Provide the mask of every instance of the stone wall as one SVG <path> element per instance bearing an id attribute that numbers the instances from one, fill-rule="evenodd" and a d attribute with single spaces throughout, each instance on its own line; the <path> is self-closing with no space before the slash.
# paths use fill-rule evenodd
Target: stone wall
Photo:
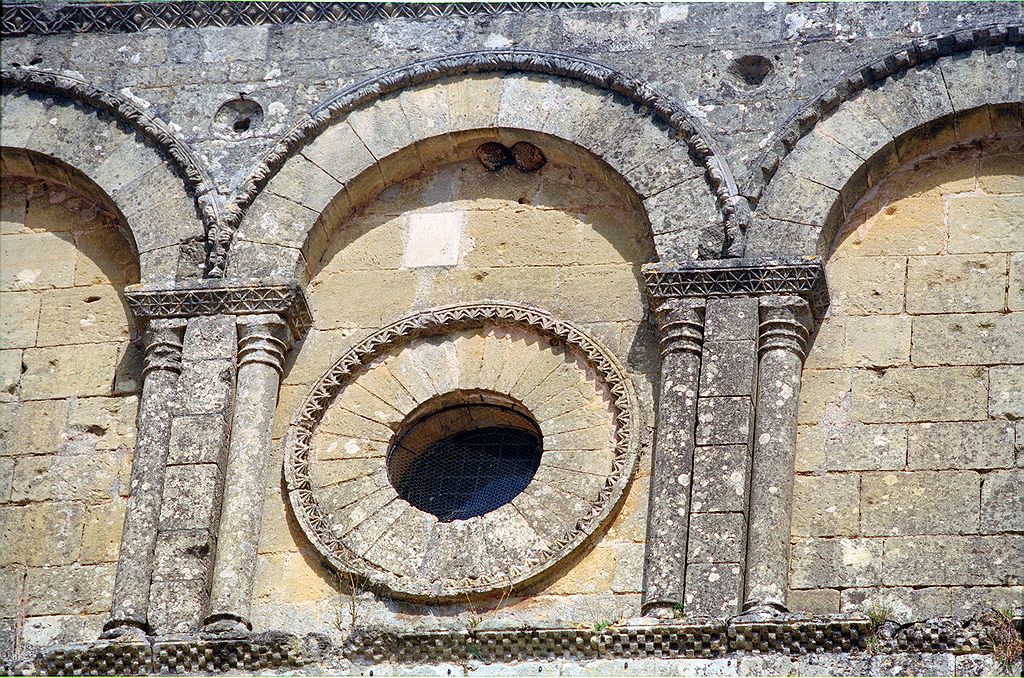
<path id="1" fill-rule="evenodd" d="M 1022 137 L 1013 134 L 983 139 L 906 164 L 892 172 L 854 207 L 828 265 L 832 304 L 806 361 L 800 407 L 793 526 L 792 599 L 797 608 L 818 612 L 871 610 L 901 621 L 931 616 L 961 615 L 981 607 L 1013 608 L 1024 600 L 1018 560 L 1022 551 L 1021 434 L 1024 346 L 1024 274 L 1020 249 L 1024 239 L 1024 198 Z"/>
<path id="2" fill-rule="evenodd" d="M 0 541 L 0 639 L 5 652 L 31 653 L 46 646 L 97 635 L 108 615 L 135 440 L 135 426 L 141 366 L 133 340 L 134 327 L 121 296 L 125 284 L 139 280 L 134 255 L 118 230 L 116 218 L 93 200 L 57 184 L 5 175 L 2 184 L 2 237 L 0 241 L 0 355 L 3 382 L 0 397 Z"/>
<path id="3" fill-rule="evenodd" d="M 609 186 L 595 160 L 580 153 L 575 167 L 550 163 L 540 172 L 524 172 L 514 167 L 489 172 L 475 159 L 442 166 L 389 188 L 344 223 L 327 223 L 331 237 L 307 291 L 315 321 L 306 338 L 294 348 L 284 376 L 274 435 L 280 441 L 294 412 L 312 384 L 344 351 L 383 324 L 417 310 L 459 302 L 513 300 L 548 309 L 588 330 L 624 364 L 642 395 L 644 448 L 648 448 L 654 412 L 651 391 L 658 372 L 656 339 L 643 294 L 640 265 L 654 255 L 644 217 L 620 188 Z M 460 628 L 481 624 L 503 627 L 522 622 L 604 625 L 638 615 L 650 463 L 648 449 L 626 497 L 624 507 L 605 534 L 586 552 L 562 567 L 563 572 L 524 592 L 446 606 L 428 606 L 388 601 L 366 590 L 351 594 L 351 582 L 334 578 L 299 534 L 276 472 L 272 478 L 261 536 L 259 573 L 254 594 L 259 628 L 335 634 L 370 624 Z M 539 139 L 542 150 L 552 149 Z"/>
<path id="4" fill-rule="evenodd" d="M 1020 635 L 1022 373 L 1024 8 L 1014 3 L 802 3 L 586 6 L 199 3 L 3 5 L 3 238 L 0 244 L 0 660 L 15 673 L 128 673 L 245 671 L 511 673 L 978 673 L 1010 669 Z M 528 409 L 546 443 L 537 471 L 521 494 L 492 512 L 449 523 L 400 497 L 386 456 L 424 403 L 493 389 L 512 412 Z"/>

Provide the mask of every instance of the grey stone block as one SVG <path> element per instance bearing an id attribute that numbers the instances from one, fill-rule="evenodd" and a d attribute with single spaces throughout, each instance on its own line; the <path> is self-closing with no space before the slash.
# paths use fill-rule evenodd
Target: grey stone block
<path id="1" fill-rule="evenodd" d="M 696 437 L 696 442 L 698 446 L 747 444 L 752 434 L 752 405 L 749 397 L 717 397 L 698 399 Z"/>
<path id="2" fill-rule="evenodd" d="M 154 558 L 153 581 L 188 580 L 207 580 L 212 566 L 214 542 L 209 529 L 191 529 L 162 532 L 158 535 Z"/>
<path id="3" fill-rule="evenodd" d="M 210 414 L 182 415 L 172 417 L 169 446 L 168 464 L 174 465 L 195 464 L 217 464 L 223 466 L 226 460 L 226 448 L 228 433 L 228 426 L 223 413 L 214 413 Z"/>
<path id="4" fill-rule="evenodd" d="M 186 466 L 172 466 L 167 469 L 163 491 L 163 500 L 160 510 L 160 530 L 208 529 L 213 523 L 219 504 L 218 492 L 221 472 L 216 464 L 195 464 Z"/>
<path id="5" fill-rule="evenodd" d="M 756 371 L 756 342 L 749 340 L 742 341 L 706 341 L 703 348 L 699 395 L 703 397 L 712 396 L 753 396 Z"/>
<path id="6" fill-rule="evenodd" d="M 742 512 L 747 510 L 748 500 L 748 478 L 750 463 L 750 453 L 746 445 L 724 445 L 716 446 L 698 447 L 695 452 L 691 506 L 694 511 L 707 512 Z"/>
<path id="7" fill-rule="evenodd" d="M 692 513 L 690 520 L 688 550 L 688 563 L 691 567 L 694 563 L 740 563 L 745 559 L 746 541 L 746 521 L 743 513 Z"/>
<path id="8" fill-rule="evenodd" d="M 718 563 L 714 564 L 692 564 L 687 567 L 684 613 L 689 616 L 707 616 L 726 617 L 734 615 L 739 611 L 742 595 L 742 567 L 738 564 Z"/>

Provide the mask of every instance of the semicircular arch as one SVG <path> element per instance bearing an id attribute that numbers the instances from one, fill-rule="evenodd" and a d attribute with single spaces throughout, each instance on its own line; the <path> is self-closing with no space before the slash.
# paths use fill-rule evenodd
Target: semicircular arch
<path id="1" fill-rule="evenodd" d="M 897 167 L 933 149 L 989 134 L 1020 129 L 1024 118 L 1024 81 L 1021 74 L 1021 46 L 1008 43 L 949 54 L 897 69 L 890 63 L 889 74 L 840 102 L 827 114 L 815 113 L 803 132 L 790 130 L 790 140 L 761 194 L 747 234 L 745 256 L 754 257 L 826 255 L 847 213 L 870 188 Z"/>
<path id="2" fill-rule="evenodd" d="M 23 157 L 25 162 L 11 161 L 4 173 L 31 173 L 66 184 L 99 200 L 118 214 L 139 257 L 142 283 L 171 282 L 181 274 L 193 277 L 204 273 L 204 261 L 196 260 L 194 270 L 178 272 L 181 245 L 187 242 L 202 243 L 218 216 L 213 203 L 195 197 L 207 193 L 212 183 L 184 145 L 160 122 L 124 98 L 69 76 L 26 69 L 4 69 L 2 76 L 3 91 L 0 108 L 5 158 Z"/>
<path id="3" fill-rule="evenodd" d="M 626 77 L 601 65 L 564 56 L 527 52 L 474 52 L 412 64 L 356 86 L 327 100 L 284 136 L 244 184 L 227 220 L 238 222 L 237 233 L 226 234 L 220 245 L 253 249 L 255 245 L 301 249 L 314 225 L 308 220 L 303 229 L 282 232 L 260 204 L 268 193 L 321 214 L 333 197 L 323 183 L 338 192 L 366 171 L 379 172 L 388 185 L 425 169 L 424 163 L 389 163 L 389 158 L 405 148 L 416 148 L 419 155 L 429 145 L 452 145 L 451 136 L 480 130 L 490 136 L 497 130 L 516 130 L 549 135 L 583 148 L 619 174 L 643 200 L 663 259 L 692 258 L 702 231 L 717 230 L 720 251 L 728 221 L 743 212 L 737 206 L 735 183 L 725 163 L 701 127 L 686 112 L 646 84 Z M 246 266 L 236 261 L 253 262 L 253 256 L 239 254 L 229 273 L 233 276 L 247 276 Z M 317 182 L 317 196 L 310 195 L 310 180 Z"/>

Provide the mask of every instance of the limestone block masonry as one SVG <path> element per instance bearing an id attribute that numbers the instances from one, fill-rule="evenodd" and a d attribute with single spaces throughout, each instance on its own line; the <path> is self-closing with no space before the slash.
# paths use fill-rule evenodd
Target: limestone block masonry
<path id="1" fill-rule="evenodd" d="M 16 2 L 0 6 L 0 666 L 3 674 L 696 675 L 1020 675 L 1024 610 L 1024 7 L 1019 3 L 650 3 Z"/>

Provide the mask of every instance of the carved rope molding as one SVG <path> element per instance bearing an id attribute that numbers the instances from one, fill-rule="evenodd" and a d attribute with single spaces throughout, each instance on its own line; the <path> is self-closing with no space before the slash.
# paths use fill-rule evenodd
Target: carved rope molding
<path id="1" fill-rule="evenodd" d="M 301 24 L 321 22 L 366 21 L 397 18 L 415 19 L 452 16 L 464 17 L 505 13 L 630 4 L 619 2 L 539 1 L 533 2 L 439 2 L 435 3 L 349 2 L 233 2 L 229 1 L 180 2 L 68 3 L 54 10 L 39 3 L 4 2 L 0 16 L 0 37 L 98 32 L 134 32 L 152 29 L 164 29 Z"/>
<path id="2" fill-rule="evenodd" d="M 719 208 L 720 218 L 727 233 L 738 233 L 744 228 L 748 212 L 745 199 L 740 197 L 731 171 L 704 128 L 681 106 L 647 83 L 594 62 L 566 55 L 524 50 L 520 51 L 476 51 L 439 57 L 391 69 L 346 89 L 318 105 L 291 128 L 262 158 L 257 166 L 242 184 L 233 203 L 226 208 L 223 223 L 211 256 L 210 276 L 223 276 L 225 254 L 245 211 L 266 184 L 282 167 L 287 160 L 340 117 L 356 109 L 373 103 L 386 95 L 411 87 L 459 75 L 506 71 L 536 73 L 575 80 L 624 96 L 672 128 L 704 165 L 706 180 Z"/>
<path id="3" fill-rule="evenodd" d="M 1024 44 L 1024 26 L 991 25 L 923 38 L 895 50 L 880 58 L 865 63 L 846 76 L 838 80 L 804 107 L 796 112 L 773 133 L 774 140 L 751 165 L 751 171 L 743 182 L 742 192 L 755 206 L 783 160 L 803 137 L 810 133 L 816 125 L 861 91 L 916 66 L 930 62 L 942 57 L 978 49 Z"/>
<path id="4" fill-rule="evenodd" d="M 107 91 L 75 76 L 29 67 L 3 68 L 0 74 L 3 88 L 17 88 L 64 97 L 107 112 L 117 120 L 131 127 L 152 143 L 177 171 L 191 191 L 208 235 L 215 232 L 221 217 L 214 184 L 205 167 L 186 144 L 178 138 L 168 124 L 140 107 L 129 99 L 119 94 Z"/>
<path id="5" fill-rule="evenodd" d="M 439 598 L 506 590 L 528 584 L 587 541 L 619 506 L 639 460 L 639 406 L 633 387 L 623 368 L 601 344 L 581 329 L 542 310 L 521 304 L 493 302 L 448 306 L 416 313 L 378 330 L 347 351 L 314 386 L 293 417 L 286 442 L 284 468 L 289 501 L 306 536 L 338 571 L 355 574 L 372 586 L 390 595 Z M 342 388 L 376 358 L 409 340 L 488 325 L 521 326 L 548 336 L 576 350 L 601 379 L 613 397 L 614 444 L 613 468 L 588 514 L 573 525 L 549 546 L 531 552 L 530 557 L 511 570 L 496 572 L 478 579 L 454 584 L 432 581 L 410 581 L 352 554 L 331 529 L 329 518 L 317 502 L 311 480 L 311 445 L 315 429 Z"/>

